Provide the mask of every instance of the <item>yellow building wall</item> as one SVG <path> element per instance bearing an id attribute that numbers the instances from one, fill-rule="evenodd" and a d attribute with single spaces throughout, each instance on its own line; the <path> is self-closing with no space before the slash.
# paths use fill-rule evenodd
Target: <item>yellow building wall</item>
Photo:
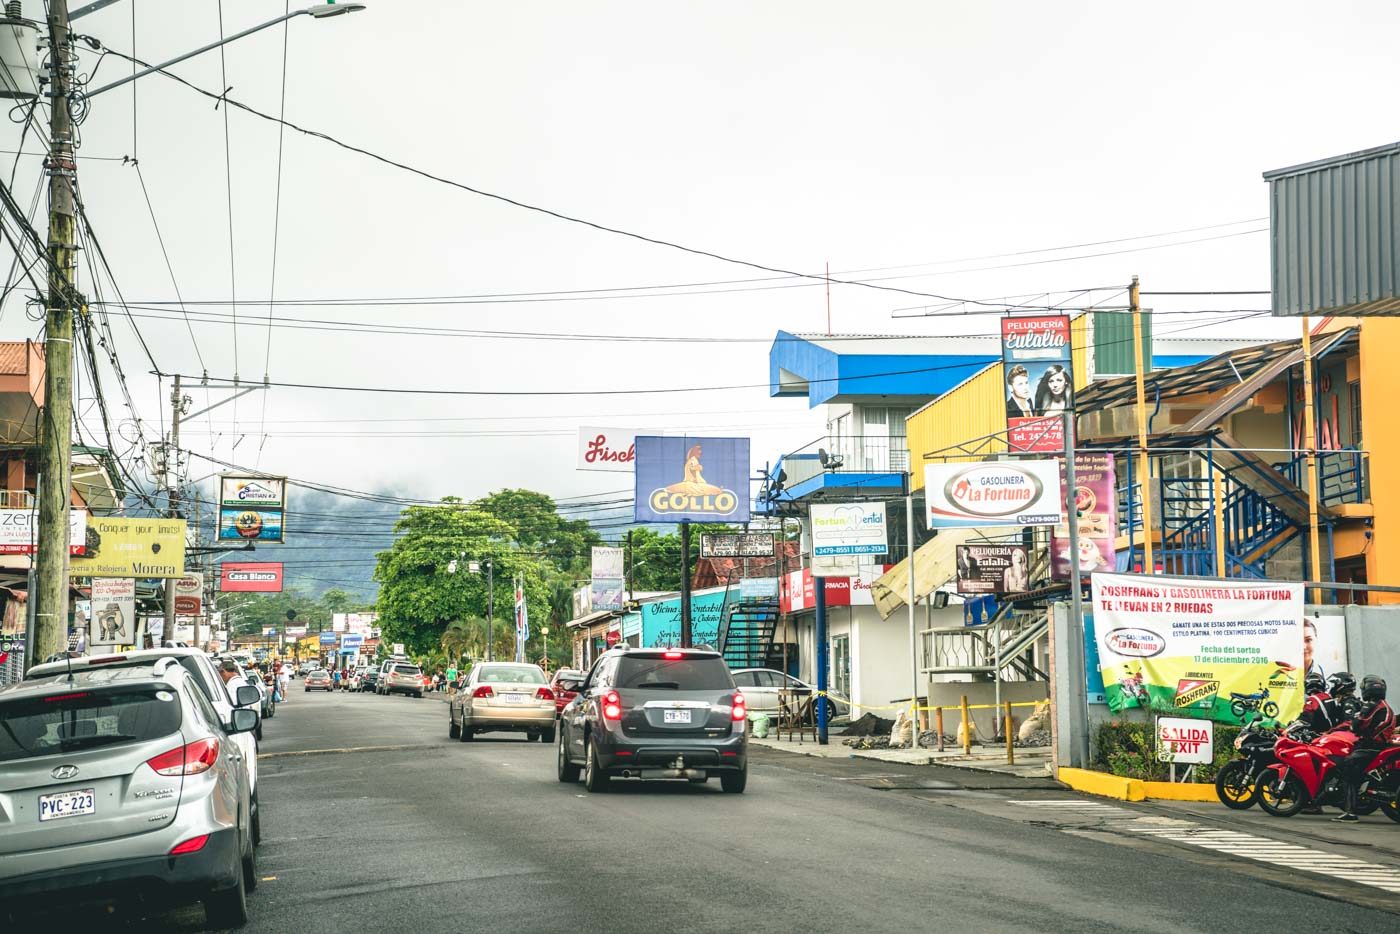
<path id="1" fill-rule="evenodd" d="M 975 455 L 958 458 L 959 451 L 946 449 L 1004 430 L 1006 426 L 1006 391 L 1003 382 L 1003 365 L 998 362 L 971 377 L 907 419 L 907 431 L 912 469 L 912 489 L 923 489 L 925 463 L 938 462 L 946 455 L 949 459 L 977 460 L 1006 450 L 1004 439 L 994 439 L 975 445 Z M 1076 390 L 1089 383 L 1089 315 L 1081 315 L 1071 321 L 1072 369 Z M 934 452 L 941 452 L 933 458 L 925 457 Z"/>
<path id="2" fill-rule="evenodd" d="M 1372 585 L 1400 585 L 1400 432 L 1395 424 L 1394 405 L 1400 394 L 1400 367 L 1395 364 L 1395 348 L 1400 345 L 1400 318 L 1367 317 L 1362 325 L 1360 339 L 1360 375 L 1363 445 L 1368 454 L 1371 500 L 1374 519 L 1374 535 L 1367 553 L 1367 579 Z M 1398 594 L 1373 593 L 1368 596 L 1371 603 L 1400 602 Z"/>

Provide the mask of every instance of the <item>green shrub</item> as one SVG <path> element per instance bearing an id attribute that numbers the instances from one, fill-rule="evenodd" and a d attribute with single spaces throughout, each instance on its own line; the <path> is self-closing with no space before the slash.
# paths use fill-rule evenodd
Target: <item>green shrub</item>
<path id="1" fill-rule="evenodd" d="M 1168 781 L 1170 777 L 1170 764 L 1157 761 L 1154 721 L 1143 722 L 1113 721 L 1100 727 L 1094 735 L 1092 753 L 1093 762 L 1115 775 L 1151 781 Z M 1214 758 L 1211 764 L 1198 766 L 1193 776 L 1197 783 L 1213 782 L 1217 771 L 1235 755 L 1233 744 L 1240 731 L 1238 727 L 1216 723 L 1214 729 Z M 1178 767 L 1179 776 L 1186 767 Z"/>

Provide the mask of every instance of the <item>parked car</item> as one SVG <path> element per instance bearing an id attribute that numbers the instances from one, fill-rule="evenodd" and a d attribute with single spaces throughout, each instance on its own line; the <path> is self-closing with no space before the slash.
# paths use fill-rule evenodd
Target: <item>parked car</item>
<path id="1" fill-rule="evenodd" d="M 785 689 L 794 691 L 799 695 L 816 693 L 814 687 L 794 677 L 773 669 L 753 668 L 732 671 L 732 676 L 736 686 L 743 692 L 750 710 L 776 714 L 779 708 L 779 691 Z M 827 709 L 828 720 L 849 715 L 850 708 L 848 703 L 828 696 L 824 702 L 829 705 Z"/>
<path id="2" fill-rule="evenodd" d="M 298 671 L 303 676 L 314 670 L 320 666 L 315 661 L 307 661 L 300 664 Z"/>
<path id="3" fill-rule="evenodd" d="M 331 674 L 324 669 L 317 668 L 309 672 L 303 679 L 304 691 L 309 692 L 313 690 L 324 690 L 332 693 L 334 689 Z"/>
<path id="4" fill-rule="evenodd" d="M 400 693 L 420 698 L 424 695 L 423 675 L 420 667 L 411 663 L 398 662 L 389 664 L 387 672 L 381 676 L 380 691 L 387 696 L 396 693 Z"/>
<path id="5" fill-rule="evenodd" d="M 244 674 L 245 678 L 258 689 L 260 696 L 260 712 L 264 719 L 275 717 L 276 704 L 274 687 L 269 679 L 256 669 L 245 669 Z"/>
<path id="6" fill-rule="evenodd" d="M 373 667 L 364 670 L 360 677 L 358 690 L 362 692 L 367 691 L 375 691 L 377 694 L 377 686 L 380 676 L 379 669 Z"/>
<path id="7" fill-rule="evenodd" d="M 621 648 L 608 651 L 595 662 L 577 697 L 566 706 L 560 716 L 556 771 L 560 782 L 576 782 L 581 772 L 588 792 L 602 791 L 614 776 L 648 779 L 681 778 L 700 784 L 717 775 L 725 792 L 743 793 L 747 782 L 747 704 L 719 653 L 700 649 L 643 649 Z"/>
<path id="8" fill-rule="evenodd" d="M 587 677 L 587 673 L 578 669 L 562 668 L 555 671 L 550 681 L 550 688 L 555 697 L 556 718 L 563 709 L 577 694 L 577 689 Z"/>
<path id="9" fill-rule="evenodd" d="M 191 674 L 175 659 L 112 671 L 92 666 L 30 679 L 0 689 L 0 799 L 6 819 L 0 838 L 0 920 L 9 914 L 10 926 L 26 905 L 139 897 L 146 903 L 173 905 L 202 900 L 210 928 L 240 927 L 247 921 L 246 896 L 258 883 L 252 824 L 252 791 L 239 747 L 231 738 L 251 731 L 259 718 L 254 708 L 234 707 L 227 720 L 220 718 Z"/>
<path id="10" fill-rule="evenodd" d="M 25 679 L 96 669 L 111 670 L 130 668 L 150 668 L 166 658 L 171 658 L 190 674 L 201 693 L 212 706 L 220 722 L 230 722 L 235 707 L 248 707 L 257 713 L 260 705 L 260 696 L 252 685 L 245 685 L 232 692 L 220 676 L 213 657 L 198 648 L 169 647 L 143 650 L 133 650 L 117 654 L 77 658 L 62 662 L 42 664 L 29 669 Z M 252 796 L 252 830 L 255 844 L 261 842 L 257 746 L 256 734 L 261 731 L 261 717 L 254 731 L 236 733 L 231 739 L 237 745 L 242 765 L 248 773 Z"/>
<path id="11" fill-rule="evenodd" d="M 551 743 L 555 738 L 555 709 L 553 692 L 548 686 L 543 672 L 537 665 L 521 663 L 486 662 L 474 666 L 464 685 L 449 701 L 449 737 L 471 742 L 476 733 L 491 731 L 525 732 L 528 739 Z"/>

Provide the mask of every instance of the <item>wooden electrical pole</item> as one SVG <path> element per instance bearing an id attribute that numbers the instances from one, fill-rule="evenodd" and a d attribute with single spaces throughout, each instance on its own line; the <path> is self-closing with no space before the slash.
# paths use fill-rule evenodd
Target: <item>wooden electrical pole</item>
<path id="1" fill-rule="evenodd" d="M 1151 480 L 1145 390 L 1145 372 L 1152 362 L 1144 360 L 1142 312 L 1140 306 L 1139 279 L 1134 275 L 1129 290 L 1129 301 L 1132 324 L 1136 393 L 1136 415 L 1138 434 L 1138 475 L 1141 492 L 1143 527 L 1143 550 L 1144 560 L 1143 573 L 1151 576 L 1155 572 L 1153 532 Z M 1129 540 L 1131 546 L 1132 532 L 1130 528 Z"/>
<path id="2" fill-rule="evenodd" d="M 168 501 L 168 517 L 180 518 L 181 489 L 180 480 L 180 427 L 184 404 L 180 374 L 175 374 L 171 397 L 172 419 L 171 441 L 165 452 L 165 473 Z M 164 607 L 164 640 L 174 641 L 176 613 L 175 592 L 179 577 L 165 580 Z M 199 624 L 196 616 L 194 625 L 193 644 L 199 647 Z"/>
<path id="3" fill-rule="evenodd" d="M 48 18 L 51 68 L 50 144 L 45 166 L 49 179 L 48 296 L 46 315 L 44 396 L 40 433 L 40 464 L 38 482 L 38 523 L 36 547 L 34 656 L 26 664 L 38 662 L 66 648 L 68 617 L 68 559 L 73 407 L 72 390 L 72 346 L 74 331 L 76 255 L 75 160 L 70 98 L 73 73 L 67 0 L 50 0 Z"/>

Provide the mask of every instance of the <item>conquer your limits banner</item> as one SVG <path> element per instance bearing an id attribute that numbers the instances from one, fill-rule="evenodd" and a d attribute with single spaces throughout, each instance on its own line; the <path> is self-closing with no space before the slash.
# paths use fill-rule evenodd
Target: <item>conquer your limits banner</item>
<path id="1" fill-rule="evenodd" d="M 1096 574 L 1092 576 L 1093 625 L 1107 702 L 1113 712 L 1142 707 L 1161 712 L 1179 711 L 1227 723 L 1243 723 L 1261 716 L 1288 720 L 1300 713 L 1303 700 L 1303 587 L 1298 584 L 1267 582 L 1253 583 L 1152 578 L 1114 574 Z"/>

